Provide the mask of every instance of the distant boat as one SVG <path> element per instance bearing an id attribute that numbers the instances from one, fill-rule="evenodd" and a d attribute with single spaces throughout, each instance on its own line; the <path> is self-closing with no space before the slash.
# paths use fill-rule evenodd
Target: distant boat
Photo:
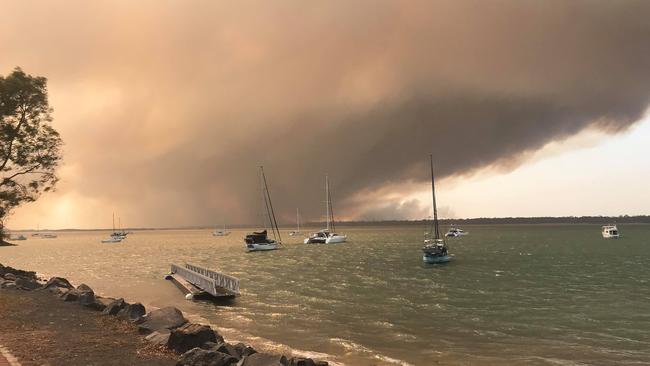
<path id="1" fill-rule="evenodd" d="M 41 238 L 48 239 L 56 238 L 59 237 L 55 234 L 47 233 L 41 233 L 40 236 Z"/>
<path id="2" fill-rule="evenodd" d="M 121 219 L 122 218 L 118 217 L 118 230 L 116 231 L 114 226 L 113 228 L 113 232 L 111 235 L 111 237 L 116 238 L 118 238 L 122 240 L 126 238 L 129 233 L 130 232 L 127 232 L 123 229 L 121 227 Z M 113 219 L 113 227 L 114 225 L 114 217 Z"/>
<path id="3" fill-rule="evenodd" d="M 264 222 L 265 227 L 268 218 L 274 239 L 269 239 L 267 229 L 246 235 L 245 239 L 246 249 L 247 252 L 276 250 L 281 243 L 281 238 L 279 229 L 273 208 L 264 171 L 262 166 L 260 166 L 260 180 L 262 191 L 262 199 L 266 212 L 266 218 Z"/>
<path id="4" fill-rule="evenodd" d="M 326 228 L 310 235 L 309 237 L 304 240 L 304 244 L 330 244 L 346 242 L 348 236 L 335 233 L 335 228 L 333 210 L 328 177 L 326 174 L 326 182 L 325 186 L 326 196 Z"/>
<path id="5" fill-rule="evenodd" d="M 10 236 L 8 240 L 13 241 L 19 241 L 28 240 L 26 239 L 28 238 L 21 234 L 22 235 L 14 236 Z"/>
<path id="6" fill-rule="evenodd" d="M 435 190 L 435 184 L 433 168 L 433 159 L 431 154 L 430 157 L 431 180 L 432 194 L 432 203 L 434 216 L 431 230 L 425 235 L 424 245 L 422 249 L 423 253 L 423 262 L 431 264 L 446 263 L 451 260 L 446 243 L 443 237 L 441 237 L 437 213 Z"/>
<path id="7" fill-rule="evenodd" d="M 297 229 L 294 231 L 289 232 L 289 235 L 292 236 L 301 236 L 303 235 L 300 229 L 300 217 L 299 210 L 300 209 L 296 208 L 296 215 L 297 225 Z"/>
<path id="8" fill-rule="evenodd" d="M 618 230 L 616 225 L 604 225 L 606 226 L 602 226 L 602 231 L 601 231 L 603 238 L 610 239 L 617 239 L 621 236 Z"/>
<path id="9" fill-rule="evenodd" d="M 444 235 L 447 237 L 458 237 L 467 235 L 470 233 L 458 228 L 453 227 L 448 230 L 448 232 Z"/>
<path id="10" fill-rule="evenodd" d="M 224 223 L 223 230 L 219 230 L 215 228 L 216 229 L 212 232 L 212 236 L 218 237 L 227 236 L 232 232 L 226 230 L 226 226 Z"/>
<path id="11" fill-rule="evenodd" d="M 108 238 L 101 240 L 101 243 L 118 243 L 120 242 L 125 238 L 119 234 L 115 229 L 115 225 L 114 214 L 113 212 L 112 226 L 113 225 L 112 229 L 113 229 L 111 234 Z"/>

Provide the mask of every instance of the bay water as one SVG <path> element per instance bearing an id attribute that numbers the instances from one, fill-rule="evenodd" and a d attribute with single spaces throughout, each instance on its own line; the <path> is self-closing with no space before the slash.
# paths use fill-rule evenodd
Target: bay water
<path id="1" fill-rule="evenodd" d="M 172 230 L 136 231 L 120 244 L 101 244 L 108 232 L 59 232 L 57 239 L 30 238 L 15 247 L 0 247 L 0 264 L 34 270 L 46 276 L 64 276 L 76 284 L 85 283 L 103 295 L 141 302 L 150 307 L 176 306 L 188 314 L 191 320 L 213 324 L 228 341 L 244 341 L 259 349 L 325 359 L 336 365 L 629 365 L 650 364 L 650 225 L 619 225 L 622 236 L 619 240 L 604 240 L 597 225 L 504 225 L 463 227 L 470 235 L 448 240 L 453 261 L 444 265 L 427 265 L 422 262 L 421 251 L 424 227 L 406 226 L 341 227 L 339 231 L 348 235 L 349 243 L 332 245 L 304 245 L 301 237 L 290 237 L 283 232 L 284 249 L 269 252 L 245 253 L 242 238 L 248 230 L 234 230 L 229 237 L 212 237 L 209 230 Z M 228 304 L 186 300 L 173 284 L 163 279 L 171 263 L 191 263 L 227 273 L 241 279 L 242 296 Z"/>

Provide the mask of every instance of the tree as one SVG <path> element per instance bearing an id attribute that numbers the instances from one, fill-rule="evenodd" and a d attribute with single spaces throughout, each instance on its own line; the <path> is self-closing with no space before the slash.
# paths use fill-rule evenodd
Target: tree
<path id="1" fill-rule="evenodd" d="M 19 68 L 15 68 L 11 74 L 6 77 L 0 76 L 0 241 L 4 236 L 4 222 L 13 209 L 26 202 L 33 202 L 43 193 L 53 189 L 58 180 L 55 171 L 59 164 L 62 156 L 61 148 L 63 143 L 59 134 L 51 125 L 51 109 L 48 102 L 47 79 L 43 77 L 35 77 L 27 74 Z"/>

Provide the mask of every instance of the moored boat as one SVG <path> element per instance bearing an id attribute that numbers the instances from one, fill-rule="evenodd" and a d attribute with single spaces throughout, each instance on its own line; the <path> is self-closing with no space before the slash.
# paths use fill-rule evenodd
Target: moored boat
<path id="1" fill-rule="evenodd" d="M 447 237 L 458 237 L 467 235 L 470 233 L 455 227 L 451 227 L 445 235 Z"/>
<path id="2" fill-rule="evenodd" d="M 606 226 L 602 226 L 601 231 L 603 238 L 610 239 L 617 239 L 621 236 L 620 235 L 619 231 L 616 225 L 604 225 Z"/>
<path id="3" fill-rule="evenodd" d="M 433 159 L 431 154 L 430 157 L 431 180 L 432 194 L 433 218 L 431 230 L 425 234 L 424 245 L 422 249 L 423 253 L 423 262 L 430 264 L 440 264 L 449 262 L 451 258 L 449 254 L 446 242 L 440 233 L 437 210 L 435 191 L 435 182 L 433 168 Z"/>
<path id="4" fill-rule="evenodd" d="M 328 176 L 326 176 L 326 228 L 310 235 L 309 237 L 304 240 L 304 244 L 326 244 L 343 243 L 347 241 L 347 235 L 343 235 L 335 233 L 335 227 L 331 196 Z"/>
<path id="5" fill-rule="evenodd" d="M 248 252 L 276 250 L 281 244 L 281 239 L 280 232 L 274 212 L 269 191 L 267 182 L 264 171 L 262 166 L 260 166 L 260 180 L 262 188 L 262 199 L 266 214 L 265 217 L 264 223 L 265 227 L 268 221 L 272 230 L 273 239 L 269 238 L 266 228 L 261 231 L 254 232 L 248 235 L 244 238 L 246 251 Z"/>

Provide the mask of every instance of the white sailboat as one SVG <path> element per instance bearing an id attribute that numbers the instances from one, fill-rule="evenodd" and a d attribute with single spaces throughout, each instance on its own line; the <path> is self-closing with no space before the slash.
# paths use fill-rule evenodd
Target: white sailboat
<path id="1" fill-rule="evenodd" d="M 267 182 L 262 165 L 260 168 L 260 178 L 262 189 L 262 199 L 266 212 L 264 223 L 265 227 L 268 218 L 274 239 L 269 238 L 268 235 L 267 229 L 249 234 L 244 238 L 246 251 L 248 252 L 276 250 L 281 244 L 281 240 L 280 231 L 275 217 Z"/>
<path id="2" fill-rule="evenodd" d="M 226 229 L 226 225 L 224 224 L 222 230 L 216 229 L 212 232 L 212 236 L 218 237 L 227 236 L 231 233 L 231 232 Z"/>
<path id="3" fill-rule="evenodd" d="M 114 214 L 113 212 L 112 225 L 112 229 L 113 229 L 111 234 L 108 238 L 101 240 L 101 243 L 118 243 L 122 241 L 123 237 L 119 235 L 116 235 L 117 233 L 115 229 L 115 219 Z"/>
<path id="4" fill-rule="evenodd" d="M 335 231 L 334 217 L 328 177 L 326 174 L 326 182 L 325 186 L 326 196 L 326 228 L 310 235 L 309 237 L 304 240 L 304 244 L 326 244 L 343 243 L 347 241 L 347 236 L 338 234 Z"/>
<path id="5" fill-rule="evenodd" d="M 446 263 L 451 260 L 446 243 L 443 236 L 440 233 L 437 211 L 435 191 L 435 184 L 433 168 L 433 162 L 432 155 L 430 155 L 431 182 L 432 190 L 433 221 L 431 230 L 425 235 L 424 245 L 422 249 L 423 253 L 423 261 L 426 263 L 433 264 Z"/>
<path id="6" fill-rule="evenodd" d="M 297 225 L 297 229 L 294 231 L 289 232 L 289 236 L 301 236 L 303 235 L 300 229 L 300 217 L 299 210 L 300 209 L 296 208 L 296 215 Z"/>

